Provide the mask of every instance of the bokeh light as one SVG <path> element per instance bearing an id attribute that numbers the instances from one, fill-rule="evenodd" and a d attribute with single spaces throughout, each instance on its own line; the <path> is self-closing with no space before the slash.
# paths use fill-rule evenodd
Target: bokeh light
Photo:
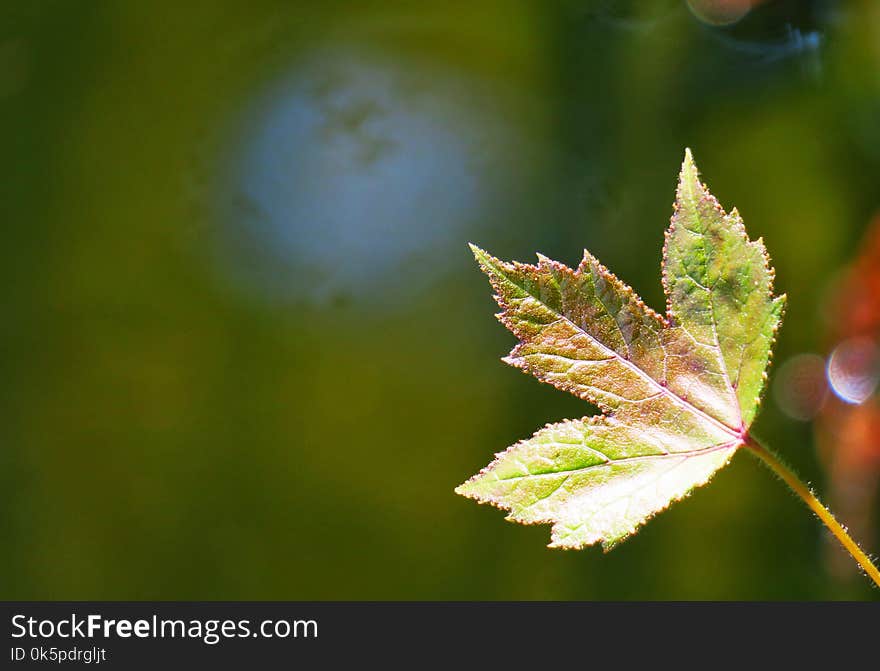
<path id="1" fill-rule="evenodd" d="M 808 421 L 818 413 L 827 394 L 827 385 L 825 379 L 825 363 L 822 357 L 815 354 L 799 354 L 790 358 L 783 364 L 775 375 L 773 389 L 774 399 L 781 410 L 790 417 L 802 421 Z"/>
<path id="2" fill-rule="evenodd" d="M 751 0 L 688 0 L 687 5 L 696 18 L 705 23 L 714 26 L 725 26 L 734 24 L 743 18 L 751 9 L 755 3 Z"/>
<path id="3" fill-rule="evenodd" d="M 844 341 L 836 347 L 828 359 L 827 372 L 828 381 L 835 394 L 846 402 L 856 404 L 863 403 L 875 392 L 880 376 L 880 354 L 876 345 L 870 338 L 858 337 Z"/>
<path id="4" fill-rule="evenodd" d="M 325 46 L 302 58 L 258 99 L 243 126 L 239 162 L 221 194 L 234 239 L 231 266 L 240 279 L 264 292 L 301 296 L 318 302 L 344 295 L 362 301 L 380 295 L 386 304 L 391 291 L 420 289 L 442 265 L 430 261 L 441 253 L 466 259 L 465 240 L 482 238 L 483 225 L 492 219 L 488 208 L 503 190 L 522 186 L 506 182 L 517 163 L 511 151 L 520 151 L 529 144 L 500 106 L 505 97 L 471 76 L 415 60 L 403 61 L 374 50 Z"/>

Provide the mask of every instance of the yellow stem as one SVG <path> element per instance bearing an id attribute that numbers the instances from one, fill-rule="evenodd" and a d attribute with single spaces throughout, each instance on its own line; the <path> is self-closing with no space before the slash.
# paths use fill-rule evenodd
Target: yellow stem
<path id="1" fill-rule="evenodd" d="M 761 444 L 753 436 L 747 436 L 745 446 L 749 449 L 779 476 L 807 505 L 820 519 L 872 580 L 880 588 L 880 571 L 866 554 L 850 536 L 845 528 L 840 524 L 803 481 L 772 452 Z"/>

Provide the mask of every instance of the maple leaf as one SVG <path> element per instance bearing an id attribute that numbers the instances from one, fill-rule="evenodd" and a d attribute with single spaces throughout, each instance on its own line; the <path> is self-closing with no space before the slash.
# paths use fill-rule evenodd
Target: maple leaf
<path id="1" fill-rule="evenodd" d="M 782 316 L 785 296 L 772 296 L 773 273 L 762 240 L 750 241 L 736 209 L 727 214 L 700 181 L 690 150 L 686 151 L 679 178 L 674 211 L 663 248 L 662 278 L 668 305 L 666 318 L 655 313 L 587 251 L 576 270 L 539 255 L 537 265 L 503 262 L 471 244 L 476 259 L 489 278 L 502 312 L 496 316 L 521 341 L 504 361 L 600 407 L 603 414 L 549 425 L 498 455 L 490 465 L 455 490 L 460 494 L 510 511 L 507 519 L 525 524 L 552 523 L 550 547 L 578 548 L 601 541 L 606 550 L 631 534 L 647 519 L 709 480 L 745 442 L 760 401 L 774 337 Z"/>

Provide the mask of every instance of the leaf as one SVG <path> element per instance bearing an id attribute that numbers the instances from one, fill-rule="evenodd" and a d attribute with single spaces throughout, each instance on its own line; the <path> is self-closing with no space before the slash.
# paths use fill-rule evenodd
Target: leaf
<path id="1" fill-rule="evenodd" d="M 655 313 L 587 251 L 576 271 L 539 255 L 537 265 L 503 262 L 471 244 L 476 259 L 488 277 L 502 311 L 496 316 L 521 341 L 504 361 L 600 407 L 601 415 L 549 425 L 500 454 L 488 467 L 456 489 L 457 493 L 510 511 L 507 519 L 522 523 L 552 523 L 551 547 L 578 548 L 601 541 L 606 550 L 632 533 L 647 519 L 709 480 L 744 442 L 759 405 L 774 336 L 781 319 L 785 297 L 772 297 L 773 274 L 762 240 L 749 241 L 737 210 L 727 215 L 700 180 L 690 150 L 685 151 L 674 208 L 663 251 L 662 280 L 668 303 L 666 318 Z"/>

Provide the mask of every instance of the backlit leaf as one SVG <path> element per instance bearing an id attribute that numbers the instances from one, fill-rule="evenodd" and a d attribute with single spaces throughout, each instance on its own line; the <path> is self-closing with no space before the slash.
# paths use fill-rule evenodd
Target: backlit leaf
<path id="1" fill-rule="evenodd" d="M 667 317 L 656 314 L 588 252 L 576 270 L 539 255 L 537 265 L 503 262 L 472 245 L 476 259 L 489 278 L 502 312 L 497 316 L 520 340 L 505 362 L 600 407 L 602 415 L 550 425 L 502 453 L 487 467 L 455 490 L 460 494 L 510 511 L 508 519 L 523 523 L 552 523 L 551 547 L 578 548 L 600 541 L 606 549 L 630 535 L 646 520 L 706 481 L 742 446 L 758 408 L 775 333 L 781 319 L 785 296 L 772 297 L 773 274 L 762 241 L 749 241 L 737 210 L 726 214 L 701 181 L 691 155 L 687 150 L 680 174 L 674 211 L 664 247 L 662 275 L 667 301 Z"/>

